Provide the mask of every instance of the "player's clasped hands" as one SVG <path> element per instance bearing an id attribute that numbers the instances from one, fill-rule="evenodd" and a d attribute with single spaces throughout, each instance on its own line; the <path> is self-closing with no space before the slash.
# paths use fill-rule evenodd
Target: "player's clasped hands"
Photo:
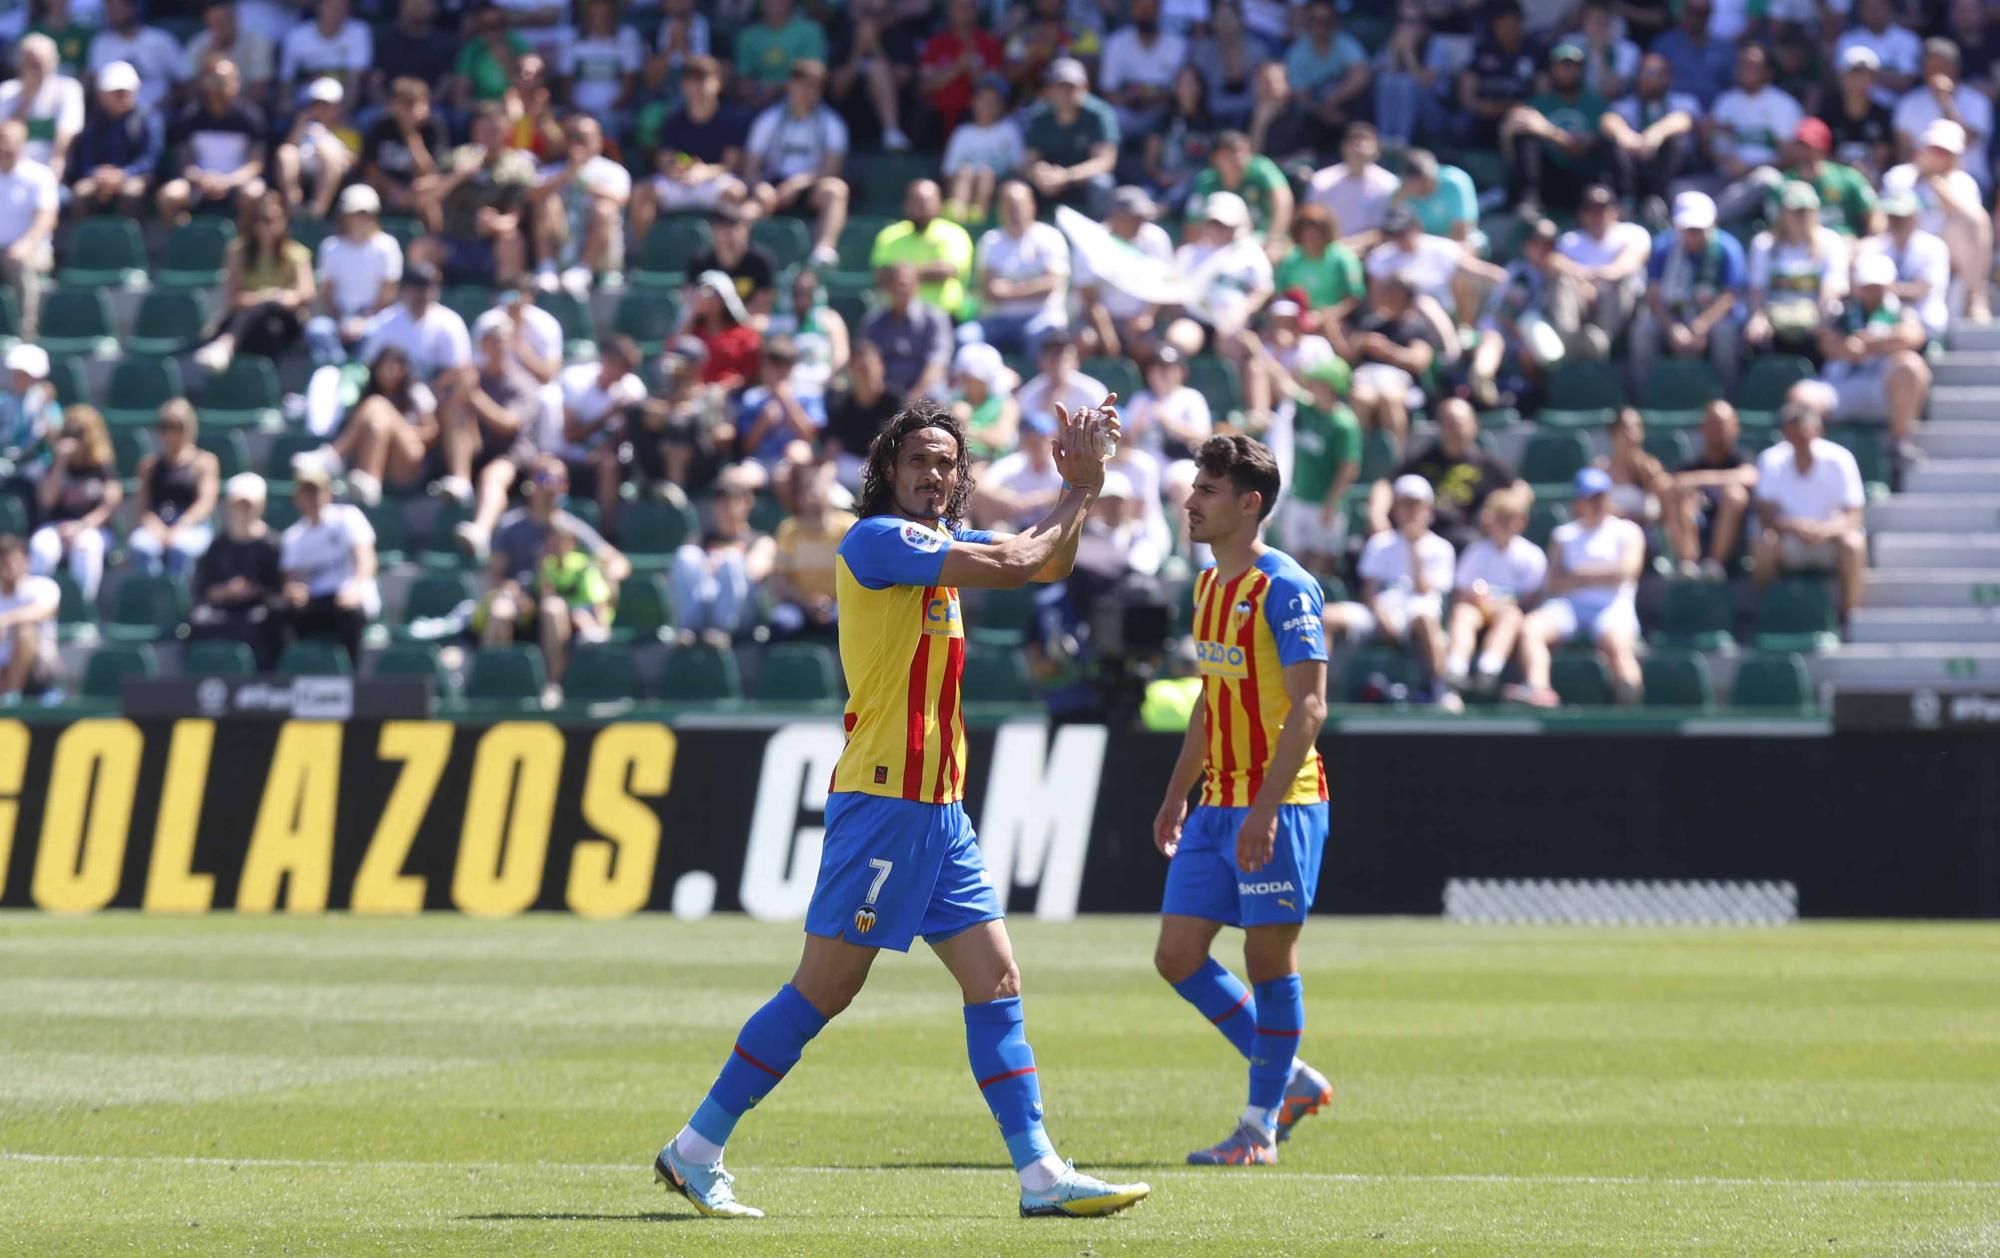
<path id="1" fill-rule="evenodd" d="M 1111 392 L 1098 407 L 1084 408 L 1072 414 L 1059 402 L 1054 404 L 1058 424 L 1054 455 L 1057 470 L 1069 485 L 1095 490 L 1102 486 L 1106 460 L 1123 434 L 1115 404 L 1118 396 Z"/>

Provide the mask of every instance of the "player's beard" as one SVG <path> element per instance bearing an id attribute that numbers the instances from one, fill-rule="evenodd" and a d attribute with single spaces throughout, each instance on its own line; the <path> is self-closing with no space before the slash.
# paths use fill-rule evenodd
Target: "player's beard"
<path id="1" fill-rule="evenodd" d="M 936 521 L 942 519 L 952 497 L 952 486 L 947 481 L 934 489 L 915 489 L 906 494 L 898 493 L 898 508 L 901 514 L 914 519 L 926 521 Z"/>

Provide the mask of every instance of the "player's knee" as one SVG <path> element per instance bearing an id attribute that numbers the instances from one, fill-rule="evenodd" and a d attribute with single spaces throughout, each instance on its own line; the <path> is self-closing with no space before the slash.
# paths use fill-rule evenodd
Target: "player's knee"
<path id="1" fill-rule="evenodd" d="M 1154 961 L 1155 967 L 1161 978 L 1170 984 L 1182 982 L 1199 970 L 1207 955 L 1206 950 L 1198 950 L 1184 942 L 1162 937 L 1156 946 Z"/>

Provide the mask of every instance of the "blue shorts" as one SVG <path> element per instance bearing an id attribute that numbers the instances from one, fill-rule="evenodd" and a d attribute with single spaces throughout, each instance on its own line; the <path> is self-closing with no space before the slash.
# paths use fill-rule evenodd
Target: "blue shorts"
<path id="1" fill-rule="evenodd" d="M 1273 860 L 1255 874 L 1242 874 L 1236 863 L 1236 835 L 1249 809 L 1203 806 L 1194 808 L 1184 823 L 1180 846 L 1169 866 L 1161 913 L 1189 916 L 1233 926 L 1303 923 L 1313 903 L 1329 826 L 1329 805 L 1322 802 L 1279 806 Z"/>
<path id="2" fill-rule="evenodd" d="M 853 792 L 839 792 L 829 795 L 819 873 L 807 914 L 805 932 L 816 936 L 840 938 L 857 945 L 907 951 L 918 934 L 934 943 L 1004 915 L 999 898 L 989 881 L 972 826 L 960 803 L 934 804 Z"/>

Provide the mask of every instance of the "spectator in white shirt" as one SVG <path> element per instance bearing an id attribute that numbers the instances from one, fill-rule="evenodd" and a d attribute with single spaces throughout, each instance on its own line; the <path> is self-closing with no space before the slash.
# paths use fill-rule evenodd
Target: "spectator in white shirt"
<path id="1" fill-rule="evenodd" d="M 0 284 L 16 292 L 21 340 L 32 343 L 36 335 L 43 275 L 49 263 L 48 251 L 59 213 L 59 195 L 56 177 L 47 167 L 27 156 L 27 128 L 20 120 L 10 118 L 0 124 Z"/>
<path id="2" fill-rule="evenodd" d="M 1769 56 L 1760 45 L 1744 47 L 1737 56 L 1737 86 L 1717 97 L 1710 112 L 1710 149 L 1718 170 L 1734 186 L 1718 196 L 1725 218 L 1733 218 L 1762 203 L 1764 182 L 1750 183 L 1754 173 L 1775 166 L 1780 145 L 1795 134 L 1805 114 L 1798 101 L 1773 84 Z"/>
<path id="3" fill-rule="evenodd" d="M 1793 400 L 1780 410 L 1781 441 L 1759 456 L 1755 504 L 1761 528 L 1754 545 L 1756 582 L 1762 588 L 1787 572 L 1834 570 L 1837 579 L 1838 603 L 1843 622 L 1862 597 L 1868 551 L 1863 527 L 1864 488 L 1854 455 L 1840 445 L 1821 436 L 1822 416 L 1817 406 Z"/>
<path id="4" fill-rule="evenodd" d="M 351 129 L 344 112 L 346 90 L 336 78 L 320 77 L 310 84 L 290 130 L 274 151 L 276 182 L 291 209 L 318 218 L 326 218 L 347 175 L 354 166 L 356 156 L 339 134 Z"/>
<path id="5" fill-rule="evenodd" d="M 1400 178 L 1376 162 L 1380 152 L 1379 138 L 1372 124 L 1357 122 L 1350 125 L 1342 142 L 1340 164 L 1315 172 L 1304 197 L 1307 202 L 1325 207 L 1333 216 L 1344 241 L 1361 253 L 1375 242 L 1373 234 L 1401 183 Z"/>
<path id="6" fill-rule="evenodd" d="M 1370 537 L 1356 566 L 1363 587 L 1360 604 L 1336 604 L 1326 610 L 1328 626 L 1358 637 L 1372 634 L 1410 650 L 1432 681 L 1434 699 L 1444 706 L 1457 707 L 1456 698 L 1442 683 L 1446 654 L 1443 603 L 1452 588 L 1456 558 L 1450 543 L 1430 529 L 1435 495 L 1430 483 L 1418 475 L 1399 476 L 1392 487 L 1391 528 Z"/>
<path id="7" fill-rule="evenodd" d="M 1024 425 L 1030 416 L 1039 414 L 1053 420 L 1055 405 L 1059 403 L 1072 413 L 1080 409 L 1100 405 L 1108 390 L 1102 382 L 1080 371 L 1077 346 L 1067 331 L 1053 331 L 1043 340 L 1038 359 L 1039 373 L 1020 387 L 1015 394 Z"/>
<path id="8" fill-rule="evenodd" d="M 576 37 L 564 43 L 555 61 L 558 76 L 563 80 L 571 108 L 618 132 L 623 129 L 630 108 L 637 76 L 645 60 L 645 50 L 636 28 L 620 23 L 617 0 L 588 0 L 582 7 Z"/>
<path id="9" fill-rule="evenodd" d="M 1052 410 L 1045 408 L 1033 410 L 1023 407 L 1019 433 L 1020 449 L 994 461 L 976 484 L 972 506 L 977 517 L 989 524 L 1011 529 L 1024 529 L 1041 518 L 1059 498 L 1064 480 L 1053 459 L 1056 419 Z M 1102 392 L 1091 404 L 1102 400 Z"/>
<path id="10" fill-rule="evenodd" d="M 191 84 L 200 78 L 211 57 L 225 58 L 236 64 L 240 71 L 244 96 L 260 108 L 268 108 L 276 62 L 276 52 L 271 40 L 240 23 L 236 0 L 205 0 L 201 13 L 203 29 L 188 41 L 178 81 Z"/>
<path id="11" fill-rule="evenodd" d="M 1879 252 L 1891 258 L 1898 270 L 1894 291 L 1903 304 L 1917 312 L 1928 334 L 1934 339 L 1942 339 L 1949 323 L 1947 299 L 1951 268 L 1950 252 L 1942 239 L 1918 226 L 1920 208 L 1916 197 L 1907 191 L 1884 195 L 1879 205 L 1887 230 L 1860 243 L 1859 253 Z"/>
<path id="12" fill-rule="evenodd" d="M 1526 607 L 1540 594 L 1547 570 L 1547 555 L 1521 534 L 1528 520 L 1530 495 L 1524 489 L 1509 487 L 1490 494 L 1478 515 L 1482 536 L 1467 547 L 1456 564 L 1443 679 L 1450 687 L 1489 693 L 1498 689 L 1500 675 L 1513 655 Z"/>
<path id="13" fill-rule="evenodd" d="M 88 68 L 93 77 L 115 62 L 126 62 L 139 73 L 139 108 L 147 110 L 159 109 L 167 102 L 175 87 L 187 77 L 184 49 L 178 40 L 163 29 L 142 24 L 138 0 L 104 0 L 105 28 L 91 39 Z"/>
<path id="14" fill-rule="evenodd" d="M 48 687 L 53 676 L 56 653 L 56 619 L 60 604 L 60 588 L 52 578 L 30 574 L 26 546 L 18 535 L 0 535 L 0 703 L 17 696 L 39 694 Z"/>
<path id="15" fill-rule="evenodd" d="M 468 332 L 460 316 L 438 302 L 442 279 L 435 267 L 425 263 L 407 264 L 400 283 L 400 303 L 376 319 L 359 357 L 369 363 L 382 349 L 393 345 L 404 352 L 418 381 L 429 384 L 441 397 L 452 391 L 471 364 L 471 348 Z"/>
<path id="16" fill-rule="evenodd" d="M 1916 34 L 1896 24 L 1893 0 L 1855 0 L 1854 23 L 1841 35 L 1836 48 L 1836 56 L 1844 56 L 1851 47 L 1863 47 L 1873 52 L 1879 60 L 1874 97 L 1881 105 L 1893 107 L 1900 96 L 1917 86 L 1923 53 L 1922 43 Z"/>
<path id="17" fill-rule="evenodd" d="M 981 300 L 978 325 L 961 330 L 962 338 L 982 340 L 1005 353 L 1022 353 L 1038 357 L 1041 340 L 1051 331 L 1068 328 L 1069 240 L 1056 227 L 1036 220 L 1033 193 L 1025 182 L 1011 179 L 999 189 L 997 206 L 1001 223 L 979 239 L 974 269 Z"/>
<path id="18" fill-rule="evenodd" d="M 1487 291 L 1505 275 L 1497 268 L 1474 257 L 1461 242 L 1425 232 L 1415 211 L 1405 203 L 1391 206 L 1381 220 L 1380 243 L 1366 253 L 1364 268 L 1371 282 L 1399 276 L 1413 282 L 1420 298 L 1436 304 L 1425 313 L 1435 318 L 1448 311 L 1456 313 L 1458 326 L 1474 326 Z"/>
<path id="19" fill-rule="evenodd" d="M 1581 335 L 1595 357 L 1604 358 L 1630 321 L 1643 294 L 1654 241 L 1643 226 L 1623 220 L 1617 196 L 1603 183 L 1586 187 L 1579 202 L 1578 227 L 1561 234 L 1556 252 L 1570 263 L 1573 275 L 1587 284 L 1593 295 L 1574 312 L 1559 300 L 1554 313 L 1555 326 L 1566 335 Z M 1559 296 L 1573 290 L 1558 289 Z"/>
<path id="20" fill-rule="evenodd" d="M 1993 102 L 1986 94 L 1961 81 L 1961 54 L 1958 45 L 1948 39 L 1934 37 L 1924 43 L 1923 80 L 1897 103 L 1893 116 L 1899 155 L 1911 158 L 1933 124 L 1941 119 L 1959 124 L 1967 134 L 1962 168 L 1984 188 L 1993 186 L 1987 150 L 1993 131 Z"/>
<path id="21" fill-rule="evenodd" d="M 1200 227 L 1176 253 L 1175 269 L 1193 287 L 1193 297 L 1186 308 L 1188 317 L 1176 320 L 1165 336 L 1185 353 L 1198 352 L 1205 341 L 1243 370 L 1244 356 L 1237 334 L 1247 328 L 1274 292 L 1273 269 L 1266 249 L 1252 236 L 1250 212 L 1244 200 L 1235 193 L 1218 191 L 1205 197 Z"/>
<path id="22" fill-rule="evenodd" d="M 1550 686 L 1551 647 L 1585 633 L 1604 660 L 1610 674 L 1614 696 L 1625 702 L 1637 701 L 1642 683 L 1636 648 L 1639 632 L 1635 601 L 1637 581 L 1645 560 L 1646 536 L 1640 525 L 1612 513 L 1609 502 L 1613 485 L 1611 475 L 1600 467 L 1587 467 L 1576 473 L 1572 519 L 1556 528 L 1550 539 L 1546 589 L 1550 598 L 1524 620 L 1519 648 L 1524 682 L 1508 691 L 1510 697 L 1537 706 L 1554 706 L 1560 701 Z"/>
<path id="23" fill-rule="evenodd" d="M 1883 178 L 1883 194 L 1912 193 L 1921 207 L 1920 226 L 1943 239 L 1951 256 L 1953 275 L 1965 289 L 1965 314 L 1972 323 L 1985 324 L 1992 320 L 1989 291 L 1993 260 L 1993 218 L 1986 211 L 1977 183 L 1960 167 L 1966 144 L 1964 127 L 1948 119 L 1940 119 L 1926 128 L 1912 162 L 1892 168 Z"/>
<path id="24" fill-rule="evenodd" d="M 351 0 L 318 0 L 313 20 L 296 26 L 285 35 L 281 48 L 278 78 L 279 91 L 288 93 L 321 77 L 332 77 L 343 84 L 358 107 L 374 57 L 372 32 L 366 24 L 351 17 Z"/>
<path id="25" fill-rule="evenodd" d="M 581 113 L 570 118 L 564 128 L 567 143 L 563 161 L 544 168 L 528 200 L 534 223 L 539 281 L 544 288 L 553 287 L 560 266 L 562 283 L 573 292 L 586 294 L 597 277 L 624 269 L 625 211 L 632 197 L 632 178 L 624 166 L 605 156 L 602 126 L 596 117 Z"/>
<path id="26" fill-rule="evenodd" d="M 36 32 L 23 38 L 16 49 L 17 77 L 0 85 L 0 118 L 18 120 L 31 130 L 24 135 L 40 132 L 39 138 L 25 139 L 24 155 L 51 171 L 59 185 L 62 181 L 69 148 L 84 126 L 86 105 L 83 87 L 76 79 L 58 73 L 59 54 L 53 39 Z"/>
<path id="27" fill-rule="evenodd" d="M 1159 0 L 1132 0 L 1128 7 L 1128 24 L 1112 32 L 1103 42 L 1098 81 L 1099 91 L 1115 108 L 1121 135 L 1141 135 L 1164 119 L 1167 96 L 1174 78 L 1187 59 L 1187 42 L 1182 36 L 1162 30 Z"/>
<path id="28" fill-rule="evenodd" d="M 1193 453 L 1213 434 L 1213 418 L 1206 396 L 1186 384 L 1188 372 L 1185 360 L 1171 345 L 1161 345 L 1144 367 L 1145 387 L 1133 398 L 1119 400 L 1124 435 L 1121 442 L 1159 457 L 1171 467 L 1187 462 L 1189 470 L 1185 480 L 1191 486 Z"/>
<path id="29" fill-rule="evenodd" d="M 330 476 L 317 464 L 301 463 L 294 470 L 294 499 L 301 517 L 284 532 L 281 544 L 282 600 L 287 610 L 290 629 L 296 638 L 334 637 L 358 666 L 365 625 L 380 614 L 380 598 L 376 583 L 377 561 L 374 530 L 359 507 L 333 502 Z"/>
<path id="30" fill-rule="evenodd" d="M 817 216 L 817 231 L 811 259 L 815 266 L 830 266 L 838 260 L 837 241 L 847 219 L 849 191 L 840 175 L 848 149 L 848 127 L 823 101 L 827 72 L 824 64 L 809 58 L 792 63 L 782 99 L 759 113 L 750 128 L 745 149 L 752 177 L 760 181 L 755 194 L 768 214 L 791 208 L 810 208 Z"/>
<path id="31" fill-rule="evenodd" d="M 1928 337 L 1914 311 L 1904 307 L 1891 290 L 1898 279 L 1894 262 L 1884 254 L 1866 254 L 1855 264 L 1854 289 L 1845 302 L 1832 308 L 1819 332 L 1818 347 L 1824 365 L 1822 377 L 1835 390 L 1834 418 L 1845 420 L 1888 420 L 1890 442 L 1904 460 L 1922 457 L 1910 444 L 1927 403 L 1932 373 L 1922 352 Z"/>
<path id="32" fill-rule="evenodd" d="M 339 219 L 336 232 L 320 242 L 316 263 L 321 313 L 310 321 L 305 332 L 316 362 L 342 363 L 365 337 L 375 317 L 394 301 L 403 270 L 402 246 L 379 226 L 380 198 L 367 184 L 354 184 L 343 190 L 338 201 Z"/>
<path id="33" fill-rule="evenodd" d="M 1151 337 L 1160 308 L 1100 279 L 1080 255 L 1073 280 L 1084 313 L 1081 333 L 1092 354 L 1116 357 L 1123 352 L 1126 342 Z M 1124 185 L 1113 192 L 1111 212 L 1104 225 L 1112 235 L 1158 265 L 1161 274 L 1172 270 L 1175 246 L 1166 231 L 1157 224 L 1158 208 L 1142 188 Z"/>
<path id="34" fill-rule="evenodd" d="M 998 180 L 1021 166 L 1025 158 L 1025 144 L 1017 123 L 1005 116 L 1009 93 L 1006 79 L 1000 74 L 986 74 L 977 81 L 972 100 L 972 118 L 955 127 L 945 149 L 941 168 L 949 186 L 943 214 L 954 221 L 976 225 L 985 221 L 993 201 Z"/>
<path id="35" fill-rule="evenodd" d="M 646 387 L 635 373 L 643 361 L 635 343 L 623 335 L 613 335 L 600 343 L 598 361 L 577 363 L 564 369 L 558 376 L 562 397 L 561 427 L 559 440 L 552 435 L 541 444 L 559 453 L 571 467 L 573 477 L 587 471 L 594 480 L 592 487 L 607 531 L 615 528 L 622 469 L 618 450 L 626 435 L 628 411 L 646 399 Z"/>

